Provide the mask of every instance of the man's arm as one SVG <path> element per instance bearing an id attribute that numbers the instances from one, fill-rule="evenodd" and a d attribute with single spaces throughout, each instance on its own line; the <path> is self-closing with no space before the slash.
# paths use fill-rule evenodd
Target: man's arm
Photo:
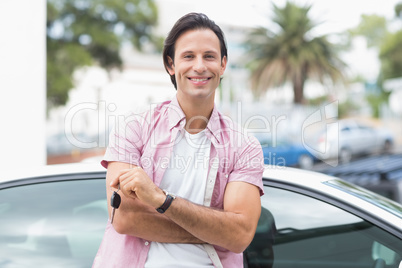
<path id="1" fill-rule="evenodd" d="M 224 198 L 224 210 L 222 211 L 200 206 L 180 198 L 176 198 L 169 209 L 165 213 L 170 219 L 198 238 L 210 244 L 217 245 L 236 253 L 240 253 L 244 251 L 251 242 L 254 236 L 261 211 L 260 195 L 258 187 L 245 182 L 229 182 L 226 188 Z"/>
<path id="2" fill-rule="evenodd" d="M 152 207 L 144 203 L 136 197 L 127 197 L 119 191 L 122 200 L 119 208 L 115 210 L 115 215 L 113 221 L 113 226 L 118 233 L 122 233 L 142 238 L 151 241 L 170 243 L 204 243 L 204 242 L 196 238 L 165 216 L 159 213 Z M 110 185 L 111 181 L 117 178 L 118 179 L 121 174 L 121 170 L 126 170 L 132 167 L 130 164 L 119 162 L 109 162 L 107 171 L 106 182 L 106 188 L 108 204 L 109 215 L 111 215 L 112 208 L 110 205 L 110 198 L 114 189 Z"/>
<path id="3" fill-rule="evenodd" d="M 237 253 L 243 252 L 253 239 L 261 211 L 260 195 L 258 187 L 245 182 L 229 182 L 226 188 L 224 196 L 224 210 L 218 210 L 211 208 L 198 205 L 179 197 L 174 200 L 169 208 L 164 215 L 160 215 L 161 220 L 168 218 L 200 241 L 204 241 L 210 244 L 217 245 Z M 154 214 L 155 209 L 162 205 L 166 197 L 162 190 L 155 185 L 149 178 L 142 169 L 136 168 L 122 171 L 119 176 L 111 182 L 113 186 L 121 185 L 121 192 L 126 196 L 126 200 L 131 198 L 137 203 L 146 204 L 150 214 Z M 160 229 L 156 229 L 156 231 L 162 233 L 171 231 L 169 226 L 163 226 L 163 223 Z M 129 226 L 122 227 L 122 232 L 129 234 L 131 222 L 123 221 Z M 144 229 L 155 227 L 145 224 Z"/>

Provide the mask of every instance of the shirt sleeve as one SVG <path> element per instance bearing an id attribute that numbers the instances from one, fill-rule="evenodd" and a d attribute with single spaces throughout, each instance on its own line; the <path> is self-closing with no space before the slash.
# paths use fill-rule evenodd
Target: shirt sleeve
<path id="1" fill-rule="evenodd" d="M 109 136 L 109 144 L 107 148 L 101 164 L 103 167 L 107 168 L 109 162 L 114 161 L 122 162 L 138 166 L 140 163 L 141 151 L 143 142 L 142 141 L 142 132 L 144 127 L 143 120 L 139 120 L 140 118 L 136 115 L 132 114 L 128 116 L 123 118 L 119 118 L 116 123 Z"/>
<path id="2" fill-rule="evenodd" d="M 264 160 L 263 155 L 262 148 L 260 144 L 256 138 L 252 136 L 249 136 L 244 139 L 244 145 L 239 149 L 235 158 L 235 162 L 233 171 L 229 174 L 229 182 L 236 181 L 243 181 L 255 185 L 259 188 L 261 197 L 264 193 L 262 178 L 264 169 Z"/>

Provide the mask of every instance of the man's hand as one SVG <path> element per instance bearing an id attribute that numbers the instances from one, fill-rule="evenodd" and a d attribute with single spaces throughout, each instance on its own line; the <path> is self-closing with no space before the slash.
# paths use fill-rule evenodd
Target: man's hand
<path id="1" fill-rule="evenodd" d="M 111 181 L 110 186 L 117 189 L 120 183 L 120 191 L 128 198 L 136 199 L 137 198 L 142 202 L 152 207 L 157 208 L 161 206 L 164 202 L 166 197 L 162 190 L 155 185 L 143 169 L 139 167 L 133 167 L 135 168 L 121 170 L 119 174 Z"/>
<path id="2" fill-rule="evenodd" d="M 154 184 L 143 170 L 139 168 L 133 168 L 130 164 L 119 162 L 109 162 L 107 170 L 106 183 L 107 200 L 110 200 L 113 191 L 118 189 L 120 182 L 120 177 L 124 176 L 124 182 L 120 185 L 121 197 L 121 204 L 119 208 L 115 210 L 113 226 L 118 233 L 134 236 L 150 241 L 165 243 L 189 243 L 196 244 L 205 243 L 192 235 L 179 226 L 164 215 L 157 212 L 155 208 L 163 204 L 166 197 L 162 190 L 158 189 Z M 153 206 L 151 206 L 140 200 L 140 198 L 153 200 L 155 198 L 148 198 L 140 193 L 144 192 L 138 189 L 152 189 L 159 195 L 161 191 L 161 201 Z M 132 180 L 138 180 L 141 185 L 137 190 L 130 188 L 133 186 L 121 187 L 127 184 Z M 111 214 L 111 207 L 109 204 L 109 214 Z"/>

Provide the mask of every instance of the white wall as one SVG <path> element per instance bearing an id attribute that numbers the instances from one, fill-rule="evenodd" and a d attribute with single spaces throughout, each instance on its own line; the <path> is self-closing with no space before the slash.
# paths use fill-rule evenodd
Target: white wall
<path id="1" fill-rule="evenodd" d="M 1 0 L 0 5 L 0 168 L 22 168 L 28 166 L 42 165 L 46 163 L 45 129 L 46 111 L 46 6 L 46 0 Z"/>

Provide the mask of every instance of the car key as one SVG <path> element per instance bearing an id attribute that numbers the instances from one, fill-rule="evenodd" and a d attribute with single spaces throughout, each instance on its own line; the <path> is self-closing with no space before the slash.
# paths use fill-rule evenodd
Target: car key
<path id="1" fill-rule="evenodd" d="M 111 223 L 113 223 L 114 216 L 115 212 L 115 210 L 119 208 L 121 202 L 121 198 L 118 192 L 120 189 L 120 184 L 119 187 L 117 191 L 114 191 L 111 197 L 112 214 L 111 217 Z"/>

